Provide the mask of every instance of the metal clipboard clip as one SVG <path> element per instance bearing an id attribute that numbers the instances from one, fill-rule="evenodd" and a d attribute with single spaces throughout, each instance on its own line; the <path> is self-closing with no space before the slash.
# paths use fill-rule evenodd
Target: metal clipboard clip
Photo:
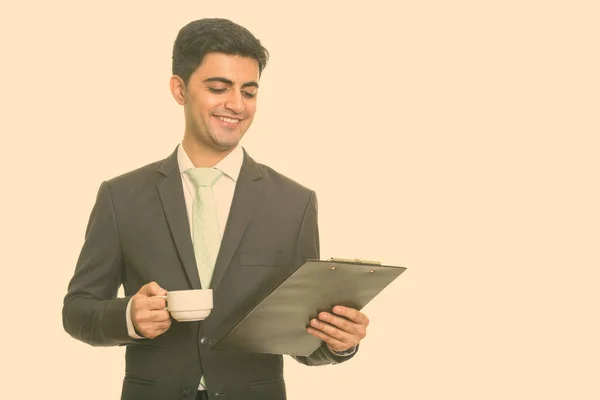
<path id="1" fill-rule="evenodd" d="M 381 266 L 383 264 L 379 261 L 373 261 L 357 259 L 353 259 L 335 258 L 333 257 L 328 260 L 330 262 L 335 262 L 350 263 L 366 265 L 377 265 Z M 373 273 L 375 271 L 371 270 L 369 272 Z M 336 267 L 332 267 L 333 270 Z"/>
<path id="2" fill-rule="evenodd" d="M 353 263 L 364 264 L 381 265 L 381 261 L 373 261 L 357 259 L 353 259 L 335 258 L 331 257 L 328 261 L 335 262 L 340 262 Z"/>

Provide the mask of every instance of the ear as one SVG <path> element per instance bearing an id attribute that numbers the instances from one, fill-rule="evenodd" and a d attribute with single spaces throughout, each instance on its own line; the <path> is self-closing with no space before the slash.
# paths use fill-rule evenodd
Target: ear
<path id="1" fill-rule="evenodd" d="M 185 96 L 185 85 L 182 79 L 178 75 L 173 75 L 170 79 L 170 88 L 172 95 L 177 102 L 177 103 L 181 105 L 185 105 L 186 101 Z"/>

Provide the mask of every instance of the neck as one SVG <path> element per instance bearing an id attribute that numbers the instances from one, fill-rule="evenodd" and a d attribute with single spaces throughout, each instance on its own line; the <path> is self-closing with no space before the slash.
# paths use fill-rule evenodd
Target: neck
<path id="1" fill-rule="evenodd" d="M 209 148 L 190 137 L 186 135 L 182 141 L 183 148 L 195 167 L 199 168 L 208 167 L 212 167 L 218 163 L 235 149 L 235 147 L 227 150 L 221 151 Z"/>

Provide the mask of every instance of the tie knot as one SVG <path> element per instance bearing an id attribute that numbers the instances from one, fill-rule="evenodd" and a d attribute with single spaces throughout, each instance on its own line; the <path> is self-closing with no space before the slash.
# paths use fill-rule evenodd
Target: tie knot
<path id="1" fill-rule="evenodd" d="M 197 188 L 205 186 L 212 186 L 219 179 L 222 174 L 220 170 L 213 168 L 190 168 L 185 171 L 188 176 L 192 182 Z"/>

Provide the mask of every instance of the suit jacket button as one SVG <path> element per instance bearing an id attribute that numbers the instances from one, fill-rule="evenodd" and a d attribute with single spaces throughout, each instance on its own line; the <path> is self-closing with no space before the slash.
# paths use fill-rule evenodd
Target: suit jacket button
<path id="1" fill-rule="evenodd" d="M 188 397 L 192 394 L 192 390 L 188 388 L 185 388 L 181 390 L 180 394 L 184 397 Z"/>
<path id="2" fill-rule="evenodd" d="M 202 337 L 200 341 L 200 344 L 205 347 L 209 345 L 209 341 L 207 337 Z"/>

